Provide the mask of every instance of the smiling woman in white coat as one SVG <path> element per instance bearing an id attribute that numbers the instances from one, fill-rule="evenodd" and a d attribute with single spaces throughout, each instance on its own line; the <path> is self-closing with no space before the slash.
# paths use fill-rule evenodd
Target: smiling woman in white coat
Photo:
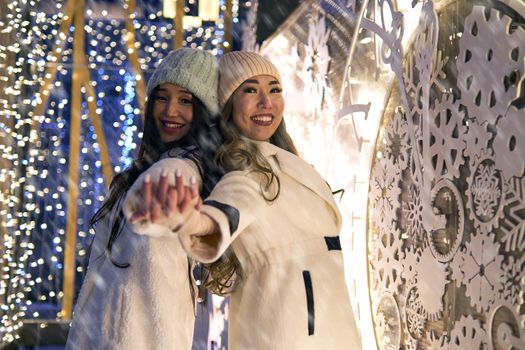
<path id="1" fill-rule="evenodd" d="M 227 171 L 200 208 L 191 207 L 187 210 L 167 209 L 166 217 L 161 220 L 170 227 L 169 235 L 176 235 L 189 255 L 205 263 L 215 262 L 227 249 L 236 257 L 237 278 L 231 294 L 229 316 L 229 346 L 233 349 L 361 349 L 361 343 L 344 278 L 343 259 L 339 237 L 341 226 L 341 216 L 328 185 L 314 168 L 299 157 L 291 139 L 286 131 L 283 116 L 284 104 L 280 74 L 272 63 L 256 53 L 244 52 L 234 52 L 224 55 L 219 62 L 219 103 L 222 108 L 221 129 L 225 141 L 216 155 L 217 162 Z M 135 193 L 144 193 L 139 179 L 135 184 Z M 225 262 L 210 265 L 213 277 L 216 264 L 223 270 Z M 177 164 L 173 164 L 169 169 L 174 172 Z"/>
<path id="2" fill-rule="evenodd" d="M 96 232 L 90 255 L 88 270 L 77 301 L 67 342 L 66 349 L 163 349 L 191 349 L 195 315 L 193 294 L 195 286 L 189 273 L 190 267 L 187 255 L 176 236 L 157 238 L 136 234 L 122 214 L 122 202 L 130 186 L 144 170 L 157 171 L 153 163 L 169 159 L 171 164 L 176 164 L 181 176 L 195 178 L 194 187 L 200 186 L 203 195 L 208 194 L 215 182 L 213 163 L 205 159 L 213 157 L 220 142 L 218 130 L 212 126 L 214 119 L 218 119 L 218 107 L 216 89 L 218 82 L 218 66 L 216 58 L 210 53 L 202 50 L 184 48 L 173 51 L 163 59 L 147 83 L 148 97 L 144 119 L 144 132 L 138 156 L 130 168 L 114 177 L 108 198 L 92 220 Z M 164 190 L 169 194 L 175 191 L 164 182 Z M 171 206 L 183 205 L 178 201 Z"/>

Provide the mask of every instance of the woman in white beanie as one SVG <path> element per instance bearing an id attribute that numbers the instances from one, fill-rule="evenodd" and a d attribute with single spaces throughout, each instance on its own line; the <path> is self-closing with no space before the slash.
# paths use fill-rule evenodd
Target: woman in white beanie
<path id="1" fill-rule="evenodd" d="M 189 194 L 185 199 L 170 185 L 176 181 L 162 174 L 162 163 L 169 159 L 176 164 L 182 179 L 193 179 L 192 190 L 206 196 L 220 176 L 220 171 L 210 160 L 221 140 L 214 124 L 218 118 L 217 90 L 218 78 L 217 60 L 211 53 L 201 50 L 184 48 L 170 52 L 155 70 L 148 82 L 143 135 L 139 152 L 131 167 L 115 176 L 112 182 L 108 198 L 94 216 L 91 223 L 97 227 L 89 261 L 89 267 L 78 298 L 67 343 L 67 349 L 191 349 L 194 325 L 195 287 L 191 277 L 189 260 L 176 236 L 155 239 L 135 233 L 123 215 L 122 202 L 131 185 L 146 169 L 153 173 L 158 173 L 161 179 L 158 191 L 166 194 L 165 200 L 171 207 L 181 207 L 189 205 Z M 150 218 L 155 219 L 155 207 Z"/>
<path id="2" fill-rule="evenodd" d="M 211 265 L 212 289 L 230 288 L 224 277 L 228 278 L 235 269 L 236 276 L 230 301 L 229 322 L 229 346 L 233 349 L 361 349 L 361 342 L 346 288 L 340 240 L 341 217 L 330 188 L 314 168 L 299 157 L 285 127 L 283 116 L 284 103 L 280 75 L 273 64 L 258 54 L 247 52 L 234 52 L 224 55 L 219 62 L 219 103 L 222 109 L 221 128 L 225 141 L 215 158 L 227 171 L 200 208 L 190 207 L 186 210 L 167 209 L 167 216 L 160 221 L 177 235 L 188 254 L 200 261 L 207 263 L 215 261 L 228 250 L 230 259 L 224 258 Z M 147 219 L 139 205 L 134 209 L 142 214 L 131 217 L 135 221 Z"/>

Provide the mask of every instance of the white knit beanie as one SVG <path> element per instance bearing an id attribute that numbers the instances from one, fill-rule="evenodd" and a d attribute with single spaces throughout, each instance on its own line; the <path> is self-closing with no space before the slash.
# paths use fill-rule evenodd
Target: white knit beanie
<path id="1" fill-rule="evenodd" d="M 219 61 L 219 106 L 222 110 L 230 97 L 239 86 L 246 80 L 254 76 L 261 75 L 268 75 L 272 76 L 281 82 L 281 77 L 276 67 L 268 60 L 262 56 L 254 52 L 240 51 L 233 51 L 222 56 Z"/>
<path id="2" fill-rule="evenodd" d="M 170 52 L 160 63 L 153 73 L 147 84 L 147 94 L 149 97 L 155 87 L 164 83 L 172 83 L 184 88 L 200 99 L 206 108 L 214 115 L 219 112 L 217 96 L 218 78 L 218 65 L 216 57 L 209 52 L 204 50 L 188 48 L 180 48 Z"/>

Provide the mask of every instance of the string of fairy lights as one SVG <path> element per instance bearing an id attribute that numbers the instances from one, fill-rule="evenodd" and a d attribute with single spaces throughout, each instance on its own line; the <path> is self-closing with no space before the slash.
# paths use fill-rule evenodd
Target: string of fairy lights
<path id="1" fill-rule="evenodd" d="M 5 11 L 0 24 L 0 31 L 8 41 L 0 43 L 0 69 L 5 73 L 3 79 L 11 79 L 0 98 L 0 130 L 0 163 L 11 165 L 0 169 L 0 181 L 7 185 L 0 195 L 0 218 L 3 230 L 0 242 L 0 264 L 2 271 L 0 278 L 0 346 L 18 338 L 18 332 L 24 318 L 60 319 L 67 207 L 69 149 L 73 63 L 74 45 L 73 35 L 75 30 L 73 23 L 62 34 L 60 25 L 68 19 L 64 15 L 68 0 L 53 1 L 39 0 L 9 0 L 0 11 Z M 104 9 L 102 1 L 86 0 L 84 30 L 85 41 L 83 48 L 90 74 L 90 83 L 96 93 L 96 112 L 102 119 L 112 170 L 116 173 L 129 166 L 141 136 L 141 112 L 137 94 L 137 76 L 133 73 L 129 58 L 125 11 L 127 0 Z M 99 139 L 90 120 L 87 97 L 83 94 L 81 109 L 81 129 L 80 138 L 76 256 L 76 289 L 80 286 L 89 255 L 88 248 L 94 233 L 88 222 L 105 197 L 106 186 L 102 171 Z M 146 80 L 159 61 L 172 49 L 175 30 L 173 19 L 164 17 L 160 0 L 138 0 L 132 21 L 135 34 L 134 48 L 138 51 L 138 62 Z M 225 0 L 216 0 L 220 9 L 217 21 L 188 22 L 184 24 L 183 46 L 207 49 L 220 56 L 229 44 L 224 43 Z M 239 23 L 239 11 L 250 7 L 250 1 L 237 0 L 232 3 L 233 24 Z M 185 14 L 197 17 L 198 0 L 186 0 Z M 48 101 L 40 114 L 35 110 L 46 96 Z M 41 87 L 51 78 L 52 85 L 40 95 Z M 50 68 L 55 68 L 54 77 L 50 76 Z"/>

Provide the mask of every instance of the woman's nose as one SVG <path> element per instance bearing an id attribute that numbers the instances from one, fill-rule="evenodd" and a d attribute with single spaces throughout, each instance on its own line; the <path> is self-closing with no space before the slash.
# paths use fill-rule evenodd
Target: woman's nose
<path id="1" fill-rule="evenodd" d="M 175 100 L 169 100 L 169 101 L 166 105 L 166 114 L 169 116 L 177 116 L 178 114 L 179 113 L 177 104 Z"/>
<path id="2" fill-rule="evenodd" d="M 272 107 L 272 103 L 269 95 L 265 93 L 261 93 L 261 94 L 259 97 L 259 106 L 265 108 L 270 108 Z"/>

